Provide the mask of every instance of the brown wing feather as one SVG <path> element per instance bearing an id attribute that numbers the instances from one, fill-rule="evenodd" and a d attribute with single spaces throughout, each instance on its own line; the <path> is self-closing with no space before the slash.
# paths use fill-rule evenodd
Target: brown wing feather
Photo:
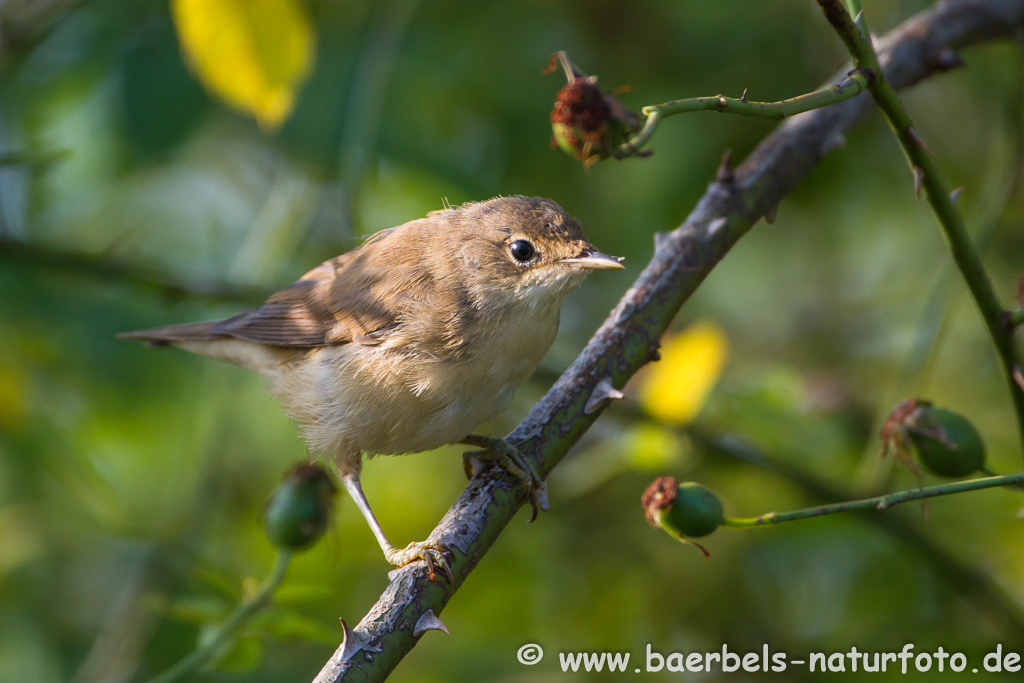
<path id="1" fill-rule="evenodd" d="M 310 347 L 351 343 L 380 344 L 389 330 L 395 329 L 399 312 L 395 308 L 394 301 L 375 296 L 381 281 L 389 271 L 369 265 L 359 249 L 320 265 L 295 283 L 271 296 L 262 306 L 213 325 L 212 332 L 250 341 L 277 346 Z"/>
<path id="2" fill-rule="evenodd" d="M 259 307 L 221 321 L 172 326 L 121 335 L 130 338 L 171 343 L 188 340 L 211 340 L 228 337 L 280 347 L 303 348 L 351 343 L 366 345 L 381 344 L 394 334 L 403 334 L 409 312 L 429 312 L 447 310 L 433 275 L 421 259 L 408 258 L 403 250 L 411 247 L 404 242 L 387 239 L 398 230 L 427 223 L 421 220 L 374 234 L 363 246 L 324 263 L 304 275 L 301 279 L 271 296 Z M 411 338 L 420 339 L 426 333 L 417 326 L 406 331 Z"/>
<path id="3" fill-rule="evenodd" d="M 260 307 L 216 323 L 211 330 L 216 333 L 258 343 L 287 346 L 319 346 L 324 344 L 327 331 L 334 322 L 333 317 L 317 295 L 318 281 L 303 279 L 273 295 Z"/>

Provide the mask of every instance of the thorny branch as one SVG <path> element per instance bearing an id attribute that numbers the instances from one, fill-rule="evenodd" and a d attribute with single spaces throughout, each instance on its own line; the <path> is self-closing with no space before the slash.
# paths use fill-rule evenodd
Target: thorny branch
<path id="1" fill-rule="evenodd" d="M 868 86 L 868 90 L 886 117 L 905 154 L 914 176 L 915 191 L 919 194 L 923 187 L 928 202 L 937 218 L 953 258 L 986 325 L 1004 370 L 1017 418 L 1021 444 L 1024 445 L 1024 383 L 1019 378 L 1022 374 L 1022 361 L 1013 332 L 1013 326 L 1007 322 L 1011 314 L 1001 306 L 960 213 L 939 172 L 934 153 L 922 139 L 884 73 L 880 73 L 880 61 L 869 38 L 853 20 L 840 0 L 817 0 L 829 22 L 833 25 L 858 67 L 876 74 Z"/>
<path id="2" fill-rule="evenodd" d="M 761 217 L 773 212 L 777 205 L 829 151 L 840 145 L 845 131 L 872 108 L 870 100 L 861 97 L 805 114 L 783 123 L 734 171 L 725 164 L 683 226 L 658 238 L 654 257 L 577 359 L 507 439 L 536 461 L 540 474 L 547 475 L 600 414 L 601 408 L 592 398 L 597 387 L 619 387 L 642 366 L 656 357 L 659 336 L 714 266 Z M 430 581 L 424 563 L 414 563 L 396 571 L 385 593 L 354 630 L 346 628 L 346 639 L 315 679 L 318 683 L 384 680 L 423 635 L 415 626 L 426 616 L 439 613 L 524 502 L 525 491 L 489 470 L 474 478 L 429 537 L 453 548 L 454 585 Z M 888 80 L 895 88 L 905 87 L 956 63 L 954 50 L 982 41 L 1010 34 L 1024 25 L 1024 0 L 961 0 L 942 2 L 896 29 L 878 44 Z"/>

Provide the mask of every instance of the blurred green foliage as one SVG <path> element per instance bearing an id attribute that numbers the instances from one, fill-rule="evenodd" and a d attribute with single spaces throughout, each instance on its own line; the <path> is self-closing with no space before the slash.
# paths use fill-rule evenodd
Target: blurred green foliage
<path id="1" fill-rule="evenodd" d="M 47 266 L 47 249 L 103 256 L 183 280 L 256 286 L 269 293 L 373 232 L 451 204 L 510 193 L 549 195 L 577 216 L 595 245 L 628 258 L 626 272 L 591 279 L 564 309 L 561 334 L 537 378 L 486 431 L 505 434 L 567 365 L 653 252 L 652 234 L 678 226 L 710 180 L 725 148 L 739 160 L 774 127 L 770 122 L 709 114 L 674 118 L 660 126 L 650 159 L 600 162 L 589 172 L 549 144 L 548 110 L 562 79 L 539 73 L 559 48 L 607 86 L 632 85 L 622 99 L 633 108 L 674 98 L 725 93 L 772 101 L 810 91 L 844 63 L 844 51 L 812 2 L 686 1 L 453 2 L 309 0 L 305 5 L 318 37 L 315 66 L 282 130 L 270 134 L 206 93 L 181 60 L 167 3 L 154 0 L 35 0 L 0 4 L 0 154 L 17 153 L 31 163 L 0 165 L 0 237 L 38 246 L 39 258 L 0 261 L 0 681 L 138 681 L 179 660 L 270 566 L 274 552 L 260 528 L 262 505 L 284 471 L 306 456 L 296 432 L 252 375 L 196 357 L 115 340 L 116 331 L 231 315 L 245 304 L 160 294 L 123 280 Z M 998 642 L 1023 650 L 1024 545 L 1019 544 L 1021 495 L 999 490 L 933 500 L 926 520 L 911 505 L 886 514 L 932 547 L 931 553 L 852 517 L 840 516 L 756 530 L 721 530 L 706 539 L 710 560 L 646 525 L 638 499 L 658 473 L 702 481 L 720 495 L 728 514 L 746 516 L 821 502 L 801 478 L 709 451 L 677 430 L 652 423 L 628 405 L 610 409 L 550 480 L 551 510 L 530 527 L 513 523 L 442 615 L 453 636 L 428 635 L 396 671 L 394 681 L 550 680 L 558 677 L 556 652 L 570 650 L 658 651 L 759 650 L 763 642 L 788 652 L 946 648 L 979 659 Z M 875 114 L 782 205 L 774 226 L 760 225 L 730 253 L 680 315 L 679 326 L 705 319 L 723 328 L 730 348 L 723 375 L 695 425 L 754 445 L 775 460 L 842 492 L 871 493 L 916 485 L 912 476 L 878 459 L 877 428 L 897 399 L 920 394 L 968 416 L 984 436 L 994 470 L 1020 469 L 1020 446 L 1003 384 L 983 327 L 959 283 L 927 206 L 913 199 L 912 182 L 890 133 Z M 968 68 L 925 83 L 904 96 L 921 132 L 937 153 L 972 228 L 992 231 L 983 255 L 997 290 L 1008 302 L 1024 251 L 1019 50 L 1006 43 L 967 51 Z M 356 623 L 387 585 L 387 567 L 361 516 L 343 499 L 326 541 L 294 559 L 282 591 L 208 681 L 309 680 L 340 642 L 339 616 Z M 458 448 L 369 462 L 362 481 L 384 528 L 398 544 L 424 538 L 464 486 Z M 867 2 L 872 27 L 881 32 L 930 4 L 925 0 Z M 975 569 L 997 598 L 987 601 L 949 576 L 948 563 Z M 517 648 L 541 642 L 549 657 L 530 669 L 515 661 Z M 875 682 L 900 675 L 863 674 Z"/>

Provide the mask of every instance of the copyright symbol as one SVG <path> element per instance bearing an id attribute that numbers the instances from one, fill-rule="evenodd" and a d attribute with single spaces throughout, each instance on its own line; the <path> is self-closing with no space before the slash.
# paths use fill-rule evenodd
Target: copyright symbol
<path id="1" fill-rule="evenodd" d="M 517 654 L 517 658 L 519 662 L 525 665 L 532 665 L 538 663 L 543 657 L 544 653 L 542 647 L 538 644 L 529 643 L 519 648 Z"/>

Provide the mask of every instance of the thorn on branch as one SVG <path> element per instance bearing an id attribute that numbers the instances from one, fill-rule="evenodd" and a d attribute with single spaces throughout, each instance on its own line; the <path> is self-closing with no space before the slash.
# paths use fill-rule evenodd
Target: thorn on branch
<path id="1" fill-rule="evenodd" d="M 823 156 L 832 151 L 843 148 L 846 142 L 846 137 L 840 131 L 835 131 L 835 132 L 826 137 L 820 149 L 820 154 Z"/>
<path id="2" fill-rule="evenodd" d="M 1004 332 L 1013 335 L 1016 325 L 1014 318 L 1014 313 L 1011 311 L 1003 311 L 1000 321 Z"/>
<path id="3" fill-rule="evenodd" d="M 775 223 L 777 217 L 778 207 L 778 203 L 770 207 L 766 210 L 764 215 L 766 223 L 770 225 Z"/>
<path id="4" fill-rule="evenodd" d="M 731 149 L 727 149 L 723 155 L 716 173 L 715 182 L 721 185 L 733 185 L 735 182 L 735 176 L 731 164 Z"/>
<path id="5" fill-rule="evenodd" d="M 706 237 L 709 239 L 713 238 L 717 233 L 728 226 L 728 219 L 725 217 L 719 217 L 711 222 L 707 228 Z"/>
<path id="6" fill-rule="evenodd" d="M 1019 365 L 1014 367 L 1013 371 L 1013 375 L 1014 379 L 1023 392 L 1024 390 L 1024 372 Z"/>
<path id="7" fill-rule="evenodd" d="M 415 639 L 430 630 L 436 630 L 444 632 L 447 636 L 451 634 L 442 621 L 435 615 L 433 609 L 428 609 L 421 615 L 413 629 L 412 635 Z"/>
<path id="8" fill-rule="evenodd" d="M 625 396 L 623 392 L 615 388 L 610 377 L 605 377 L 595 387 L 584 408 L 584 414 L 592 414 L 602 407 L 602 405 L 611 400 L 622 400 Z"/>
<path id="9" fill-rule="evenodd" d="M 344 632 L 342 644 L 339 652 L 335 655 L 339 662 L 343 662 L 351 660 L 354 655 L 363 650 L 370 652 L 382 652 L 382 646 L 371 647 L 365 640 L 350 627 L 342 617 L 340 622 Z"/>
<path id="10" fill-rule="evenodd" d="M 913 165 L 914 188 L 915 198 L 920 199 L 922 184 L 923 186 L 924 170 L 920 167 L 916 165 Z"/>
<path id="11" fill-rule="evenodd" d="M 661 360 L 660 347 L 660 340 L 654 339 L 649 343 L 650 362 L 656 362 Z"/>
<path id="12" fill-rule="evenodd" d="M 930 61 L 930 66 L 936 70 L 946 72 L 966 65 L 961 56 L 955 51 L 948 47 L 944 47 L 936 53 Z"/>
<path id="13" fill-rule="evenodd" d="M 671 233 L 668 231 L 659 231 L 654 233 L 653 237 L 655 245 L 655 252 L 661 249 L 665 244 L 669 237 Z"/>
<path id="14" fill-rule="evenodd" d="M 964 186 L 960 186 L 951 191 L 950 195 L 950 199 L 954 204 L 956 204 L 964 189 Z"/>
<path id="15" fill-rule="evenodd" d="M 749 89 L 745 88 L 742 93 L 739 99 L 740 103 L 741 102 L 747 103 L 747 96 L 748 90 Z"/>
<path id="16" fill-rule="evenodd" d="M 855 23 L 860 30 L 861 28 L 862 35 L 866 36 L 863 30 L 862 18 L 863 18 L 864 11 L 862 8 L 853 19 L 854 25 Z"/>
<path id="17" fill-rule="evenodd" d="M 907 128 L 907 135 L 915 145 L 935 157 L 935 152 L 924 142 L 913 126 Z"/>
<path id="18" fill-rule="evenodd" d="M 636 311 L 636 304 L 632 302 L 627 302 L 620 311 L 616 319 L 616 324 L 622 324 L 628 320 Z"/>

